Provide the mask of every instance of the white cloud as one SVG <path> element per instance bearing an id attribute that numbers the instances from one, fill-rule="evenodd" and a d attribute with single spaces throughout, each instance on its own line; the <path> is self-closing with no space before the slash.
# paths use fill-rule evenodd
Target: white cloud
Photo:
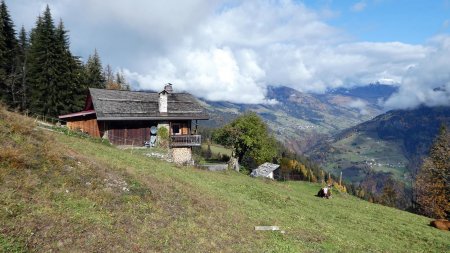
<path id="1" fill-rule="evenodd" d="M 429 41 L 430 47 L 434 48 L 434 50 L 416 65 L 408 70 L 403 79 L 399 92 L 390 97 L 385 103 L 385 107 L 393 109 L 404 109 L 416 107 L 420 105 L 435 106 L 450 106 L 450 73 L 449 69 L 450 49 L 450 36 L 438 36 Z"/>
<path id="2" fill-rule="evenodd" d="M 329 88 L 357 86 L 388 79 L 390 83 L 412 82 L 405 75 L 411 76 L 412 69 L 419 69 L 418 64 L 428 57 L 440 44 L 414 45 L 398 42 L 355 42 L 345 32 L 327 24 L 322 14 L 308 8 L 300 2 L 289 0 L 270 1 L 206 0 L 179 1 L 175 0 L 157 1 L 133 0 L 129 1 L 71 0 L 50 0 L 49 3 L 56 21 L 62 18 L 70 32 L 71 43 L 74 53 L 85 58 L 97 48 L 104 64 L 109 63 L 115 68 L 122 68 L 134 88 L 160 90 L 165 83 L 173 83 L 176 90 L 191 92 L 197 96 L 212 100 L 224 100 L 241 103 L 277 103 L 265 99 L 267 85 L 285 85 L 306 92 L 324 92 Z M 44 1 L 17 0 L 8 2 L 14 19 L 22 20 L 29 29 L 40 12 L 45 6 Z M 394 108 L 396 99 L 386 104 Z"/>
<path id="3" fill-rule="evenodd" d="M 323 92 L 330 88 L 368 84 L 381 80 L 390 80 L 394 83 L 400 82 L 403 74 L 427 53 L 428 48 L 396 42 L 389 43 L 347 42 L 340 31 L 320 21 L 319 16 L 305 7 L 286 0 L 282 4 L 245 2 L 209 17 L 207 22 L 199 26 L 195 33 L 189 34 L 171 52 L 141 64 L 148 68 L 143 73 L 130 76 L 139 83 L 141 88 L 159 89 L 163 80 L 174 83 L 176 87 L 193 93 L 198 96 L 213 100 L 226 100 L 234 102 L 247 103 L 263 102 L 267 85 L 284 85 L 308 92 Z"/>
<path id="4" fill-rule="evenodd" d="M 359 109 L 361 115 L 367 115 L 369 113 L 367 109 L 367 105 L 366 102 L 360 99 L 355 99 L 357 100 L 352 100 L 352 101 L 348 103 L 348 105 L 350 108 L 354 108 Z"/>
<path id="5" fill-rule="evenodd" d="M 367 3 L 365 1 L 361 1 L 359 2 L 358 2 L 353 5 L 352 4 L 351 10 L 355 12 L 360 12 L 364 10 L 367 6 Z"/>

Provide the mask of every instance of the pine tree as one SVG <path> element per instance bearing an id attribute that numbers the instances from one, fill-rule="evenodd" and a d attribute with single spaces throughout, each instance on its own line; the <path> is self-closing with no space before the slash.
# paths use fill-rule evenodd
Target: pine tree
<path id="1" fill-rule="evenodd" d="M 16 94 L 17 70 L 18 66 L 16 57 L 18 45 L 14 28 L 14 25 L 9 14 L 7 7 L 4 1 L 2 0 L 0 4 L 0 22 L 2 26 L 1 30 L 2 36 L 1 40 L 3 45 L 1 46 L 2 54 L 2 58 L 0 67 L 2 70 L 4 76 L 3 78 L 2 87 L 1 91 L 7 103 L 11 105 L 16 105 Z"/>
<path id="2" fill-rule="evenodd" d="M 27 62 L 27 57 L 29 46 L 29 42 L 27 36 L 27 34 L 24 27 L 22 25 L 22 27 L 19 34 L 18 49 L 17 57 L 18 61 L 18 77 L 20 84 L 20 91 L 19 95 L 20 105 L 21 110 L 25 110 L 27 107 L 27 95 L 28 91 L 27 87 L 26 78 L 27 70 L 26 66 Z"/>
<path id="3" fill-rule="evenodd" d="M 84 102 L 86 90 L 86 86 L 82 85 L 83 81 L 83 71 L 82 64 L 78 57 L 74 57 L 70 51 L 69 39 L 61 19 L 56 30 L 56 43 L 57 55 L 60 55 L 59 60 L 57 63 L 58 69 L 58 79 L 57 84 L 59 96 L 58 105 L 59 105 L 57 113 L 62 114 L 68 113 L 80 110 Z"/>
<path id="4" fill-rule="evenodd" d="M 419 206 L 419 212 L 430 217 L 441 218 L 448 217 L 450 212 L 450 135 L 444 125 L 440 131 L 440 133 L 432 145 L 430 152 L 430 156 L 426 158 L 417 176 L 415 184 L 415 189 L 417 198 L 417 202 Z"/>
<path id="5" fill-rule="evenodd" d="M 0 22 L 0 103 L 1 101 L 5 102 L 8 98 L 7 93 L 8 92 L 6 78 L 6 71 L 4 67 L 5 66 L 7 61 L 6 58 L 6 47 L 5 38 L 3 30 L 4 27 L 3 22 Z"/>
<path id="6" fill-rule="evenodd" d="M 43 15 L 37 19 L 36 26 L 31 32 L 30 43 L 27 65 L 28 70 L 26 79 L 30 89 L 30 110 L 36 113 L 55 117 L 61 114 L 75 111 L 80 109 L 82 99 L 85 95 L 81 86 L 82 66 L 78 58 L 72 55 L 69 48 L 69 40 L 62 21 L 61 21 L 56 29 L 51 14 L 50 9 L 48 5 Z"/>
<path id="7" fill-rule="evenodd" d="M 30 44 L 28 64 L 28 69 L 27 82 L 30 86 L 30 111 L 44 115 L 53 115 L 54 104 L 56 103 L 57 89 L 56 83 L 57 75 L 56 62 L 58 61 L 56 53 L 56 43 L 55 28 L 48 5 L 43 16 L 37 18 L 36 27 L 32 30 L 30 38 Z"/>
<path id="8" fill-rule="evenodd" d="M 95 88 L 102 88 L 102 89 L 106 87 L 106 79 L 103 73 L 102 72 L 102 67 L 99 55 L 98 54 L 97 50 L 95 50 L 93 55 L 89 56 L 88 60 L 85 67 L 85 71 L 86 79 L 85 83 L 90 87 Z"/>

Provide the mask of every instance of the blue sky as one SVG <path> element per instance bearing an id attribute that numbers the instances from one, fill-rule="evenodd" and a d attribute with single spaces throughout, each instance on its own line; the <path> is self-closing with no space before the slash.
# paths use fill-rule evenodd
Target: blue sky
<path id="1" fill-rule="evenodd" d="M 162 1 L 132 0 L 6 0 L 16 26 L 24 25 L 29 31 L 34 24 L 37 16 L 49 5 L 55 20 L 62 19 L 69 32 L 72 52 L 85 60 L 97 48 L 104 65 L 111 64 L 113 68 L 122 70 L 135 89 L 147 89 L 158 90 L 167 82 L 173 83 L 176 90 L 190 92 L 197 96 L 216 101 L 228 101 L 240 103 L 274 103 L 265 97 L 268 86 L 284 85 L 304 92 L 321 93 L 333 88 L 359 86 L 377 82 L 400 86 L 400 92 L 384 103 L 387 109 L 414 107 L 421 104 L 436 105 L 450 105 L 450 72 L 448 68 L 450 60 L 450 0 L 303 0 L 166 0 Z"/>
<path id="2" fill-rule="evenodd" d="M 424 43 L 431 37 L 444 32 L 450 33 L 450 0 L 372 0 L 360 1 L 338 0 L 333 1 L 321 0 L 304 0 L 303 3 L 317 10 L 328 10 L 335 13 L 333 17 L 327 19 L 327 23 L 343 30 L 355 37 L 356 40 L 379 42 L 397 41 L 414 44 L 419 44 Z"/>

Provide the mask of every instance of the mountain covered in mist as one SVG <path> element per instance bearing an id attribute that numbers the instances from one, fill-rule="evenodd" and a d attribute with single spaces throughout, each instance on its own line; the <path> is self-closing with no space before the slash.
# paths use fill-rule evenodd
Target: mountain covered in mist
<path id="1" fill-rule="evenodd" d="M 278 139 L 291 149 L 302 153 L 317 144 L 319 140 L 326 139 L 344 129 L 351 127 L 375 117 L 384 112 L 379 102 L 386 99 L 398 89 L 394 86 L 379 84 L 374 84 L 366 86 L 346 89 L 342 88 L 331 90 L 323 94 L 314 94 L 304 93 L 288 87 L 269 87 L 266 99 L 278 101 L 276 103 L 266 104 L 240 104 L 228 102 L 217 102 L 201 100 L 202 104 L 206 107 L 210 116 L 210 120 L 201 123 L 206 126 L 217 127 L 222 126 L 244 112 L 249 110 L 257 112 L 265 121 Z"/>

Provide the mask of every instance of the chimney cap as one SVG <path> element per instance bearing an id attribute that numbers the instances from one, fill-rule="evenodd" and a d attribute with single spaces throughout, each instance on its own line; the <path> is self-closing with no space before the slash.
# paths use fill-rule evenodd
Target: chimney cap
<path id="1" fill-rule="evenodd" d="M 168 93 L 172 93 L 173 91 L 172 84 L 171 83 L 167 83 L 164 87 L 164 91 Z"/>

